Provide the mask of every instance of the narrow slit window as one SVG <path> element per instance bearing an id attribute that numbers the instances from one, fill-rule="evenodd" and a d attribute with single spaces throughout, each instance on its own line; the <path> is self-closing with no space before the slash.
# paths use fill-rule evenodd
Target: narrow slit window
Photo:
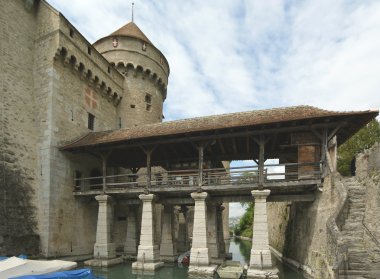
<path id="1" fill-rule="evenodd" d="M 91 46 L 88 46 L 88 54 L 91 55 L 91 50 L 92 52 Z"/>
<path id="2" fill-rule="evenodd" d="M 88 114 L 88 129 L 93 130 L 94 130 L 95 118 L 95 116 L 93 114 L 89 113 Z"/>
<path id="3" fill-rule="evenodd" d="M 146 94 L 145 97 L 145 101 L 147 104 L 151 104 L 152 100 L 152 96 L 150 94 Z"/>
<path id="4" fill-rule="evenodd" d="M 74 30 L 71 28 L 70 27 L 69 34 L 72 39 L 74 36 Z"/>

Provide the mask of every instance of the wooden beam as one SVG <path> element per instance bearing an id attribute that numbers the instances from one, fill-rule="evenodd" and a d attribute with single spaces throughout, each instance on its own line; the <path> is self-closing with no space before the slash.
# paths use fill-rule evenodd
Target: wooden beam
<path id="1" fill-rule="evenodd" d="M 102 184 L 103 192 L 107 191 L 106 190 L 106 186 L 107 186 L 106 180 L 107 172 L 106 174 L 107 168 L 107 157 L 109 157 L 104 154 L 101 155 L 102 161 L 102 176 L 103 174 L 102 182 L 103 186 Z"/>
<path id="2" fill-rule="evenodd" d="M 234 153 L 238 153 L 237 148 L 236 142 L 235 138 L 232 138 L 232 145 Z"/>
<path id="3" fill-rule="evenodd" d="M 264 135 L 260 135 L 259 140 L 259 178 L 259 189 L 261 190 L 263 189 L 264 181 L 264 161 L 265 143 L 265 139 Z"/>
<path id="4" fill-rule="evenodd" d="M 250 152 L 250 138 L 247 134 L 246 139 L 246 151 L 248 155 Z"/>
<path id="5" fill-rule="evenodd" d="M 218 139 L 217 141 L 218 143 L 222 154 L 225 154 L 226 153 L 225 150 L 222 140 L 223 139 Z"/>
<path id="6" fill-rule="evenodd" d="M 198 186 L 201 187 L 202 187 L 203 181 L 203 170 L 204 152 L 204 145 L 202 142 L 198 147 L 199 156 L 198 161 Z"/>

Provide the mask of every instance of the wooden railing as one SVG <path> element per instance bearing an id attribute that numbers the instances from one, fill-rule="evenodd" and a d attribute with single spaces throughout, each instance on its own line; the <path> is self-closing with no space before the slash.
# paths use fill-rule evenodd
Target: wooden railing
<path id="1" fill-rule="evenodd" d="M 258 184 L 260 180 L 259 176 L 264 175 L 263 183 L 319 179 L 321 178 L 321 162 L 309 163 L 273 164 L 264 166 L 264 170 L 261 175 L 258 166 L 247 166 L 227 168 L 221 168 L 203 169 L 201 182 L 199 179 L 199 173 L 198 169 L 153 172 L 150 181 L 151 188 L 164 187 L 201 187 L 224 185 Z M 141 174 L 131 174 L 109 175 L 105 177 L 105 189 L 123 189 L 146 188 L 148 179 L 146 172 Z M 88 177 L 82 178 L 74 179 L 74 187 L 75 191 L 103 190 L 103 177 Z"/>

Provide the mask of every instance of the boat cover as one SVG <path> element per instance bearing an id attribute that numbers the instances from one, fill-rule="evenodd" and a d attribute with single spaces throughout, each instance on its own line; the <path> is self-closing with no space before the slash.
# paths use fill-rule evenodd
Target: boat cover
<path id="1" fill-rule="evenodd" d="M 27 275 L 37 275 L 51 273 L 53 272 L 69 270 L 74 268 L 77 266 L 76 262 L 57 260 L 45 261 L 39 260 L 35 260 L 21 259 L 16 257 L 13 257 L 0 261 L 0 278 L 9 278 Z"/>
<path id="2" fill-rule="evenodd" d="M 69 279 L 97 279 L 101 277 L 96 277 L 91 271 L 91 270 L 86 268 L 84 269 L 73 270 L 67 271 L 57 272 L 41 275 L 30 275 L 18 277 L 14 277 L 10 279 L 58 279 L 62 278 Z"/>

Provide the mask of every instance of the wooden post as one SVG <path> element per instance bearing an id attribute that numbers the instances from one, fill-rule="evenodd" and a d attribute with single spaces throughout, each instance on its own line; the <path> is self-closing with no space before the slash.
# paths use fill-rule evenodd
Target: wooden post
<path id="1" fill-rule="evenodd" d="M 152 149 L 150 149 L 146 151 L 147 159 L 147 188 L 148 190 L 151 186 L 151 159 Z"/>
<path id="2" fill-rule="evenodd" d="M 261 191 L 264 187 L 264 161 L 265 144 L 264 135 L 260 135 L 259 142 L 259 188 Z"/>
<path id="3" fill-rule="evenodd" d="M 203 169 L 204 151 L 204 145 L 202 142 L 198 147 L 199 158 L 198 167 L 198 182 L 199 190 L 202 186 L 203 182 Z"/>
<path id="4" fill-rule="evenodd" d="M 327 158 L 327 151 L 328 153 L 327 144 L 328 143 L 327 141 L 328 133 L 327 135 L 327 131 L 326 127 L 323 131 L 322 135 L 321 148 L 321 154 L 322 168 L 321 172 L 322 174 L 322 178 L 324 178 L 327 174 L 327 163 L 328 165 Z"/>
<path id="5" fill-rule="evenodd" d="M 102 172 L 103 178 L 102 182 L 103 186 L 102 184 L 103 192 L 107 191 L 106 190 L 106 177 L 107 173 L 106 175 L 107 167 L 107 158 L 108 156 L 103 154 L 102 156 L 101 154 L 102 162 Z"/>

